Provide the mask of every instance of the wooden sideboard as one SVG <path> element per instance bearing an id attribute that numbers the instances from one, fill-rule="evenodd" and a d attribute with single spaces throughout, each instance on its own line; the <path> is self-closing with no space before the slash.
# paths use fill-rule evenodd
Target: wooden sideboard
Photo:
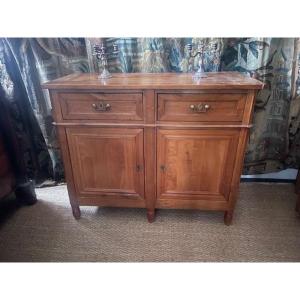
<path id="1" fill-rule="evenodd" d="M 73 74 L 47 83 L 42 86 L 49 90 L 53 108 L 53 114 L 61 146 L 70 201 L 74 217 L 80 218 L 80 205 L 86 205 L 120 207 L 141 207 L 146 208 L 149 223 L 154 220 L 156 208 L 171 208 L 213 210 L 224 211 L 224 221 L 226 225 L 231 223 L 237 195 L 254 104 L 256 91 L 264 86 L 260 81 L 235 72 L 222 72 L 218 73 L 207 73 L 207 77 L 195 82 L 190 74 L 177 74 L 173 73 L 153 74 L 132 73 L 128 74 L 113 74 L 112 78 L 102 81 L 97 78 L 97 74 Z"/>

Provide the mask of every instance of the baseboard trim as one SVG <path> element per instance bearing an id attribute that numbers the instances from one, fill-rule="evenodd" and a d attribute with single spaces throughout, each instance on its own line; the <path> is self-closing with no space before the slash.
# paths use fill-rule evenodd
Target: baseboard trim
<path id="1" fill-rule="evenodd" d="M 241 178 L 240 182 L 258 182 L 275 183 L 296 183 L 296 180 L 294 179 L 279 179 L 263 178 Z"/>

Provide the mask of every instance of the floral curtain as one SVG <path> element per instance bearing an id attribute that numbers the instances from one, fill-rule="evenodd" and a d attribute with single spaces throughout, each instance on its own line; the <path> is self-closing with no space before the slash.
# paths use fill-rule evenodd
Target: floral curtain
<path id="1" fill-rule="evenodd" d="M 246 155 L 244 173 L 249 174 L 263 173 L 275 171 L 290 167 L 299 167 L 300 163 L 299 103 L 300 81 L 298 73 L 299 51 L 299 39 L 294 38 L 137 38 L 24 38 L 20 39 L 0 39 L 0 82 L 6 90 L 9 100 L 15 108 L 12 113 L 17 124 L 27 124 L 29 112 L 20 111 L 14 104 L 25 105 L 29 108 L 36 121 L 36 129 L 30 132 L 20 131 L 20 136 L 25 140 L 34 140 L 27 144 L 26 159 L 30 176 L 40 181 L 50 177 L 56 181 L 62 180 L 64 176 L 59 147 L 56 136 L 55 129 L 52 124 L 51 109 L 48 93 L 40 88 L 40 84 L 46 81 L 75 72 L 99 72 L 99 66 L 93 54 L 93 44 L 104 43 L 109 50 L 114 43 L 118 44 L 120 50 L 117 57 L 112 57 L 109 61 L 109 71 L 114 72 L 191 72 L 197 69 L 199 58 L 193 59 L 188 58 L 186 44 L 191 43 L 196 47 L 201 42 L 207 43 L 212 42 L 217 44 L 217 55 L 213 57 L 207 51 L 205 55 L 205 71 L 238 71 L 257 78 L 265 83 L 265 88 L 258 93 L 254 117 L 254 127 L 251 132 L 250 140 Z M 13 57 L 26 91 L 26 96 L 19 100 L 13 97 L 13 91 L 17 88 L 13 74 L 9 70 L 12 64 L 11 57 Z M 24 116 L 22 120 L 17 119 L 20 115 Z M 37 168 L 44 172 L 36 172 Z"/>

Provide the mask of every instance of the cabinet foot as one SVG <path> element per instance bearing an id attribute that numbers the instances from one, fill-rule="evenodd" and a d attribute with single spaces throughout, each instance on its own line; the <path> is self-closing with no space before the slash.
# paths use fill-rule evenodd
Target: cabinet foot
<path id="1" fill-rule="evenodd" d="M 28 205 L 32 205 L 36 203 L 37 201 L 36 194 L 34 189 L 34 185 L 32 181 L 31 180 L 24 183 L 18 185 L 15 190 L 15 195 L 18 201 L 23 204 Z"/>
<path id="2" fill-rule="evenodd" d="M 228 226 L 232 224 L 233 212 L 234 211 L 226 211 L 224 214 L 224 221 L 225 225 L 226 225 Z"/>
<path id="3" fill-rule="evenodd" d="M 79 220 L 81 216 L 81 212 L 79 206 L 75 206 L 77 207 L 72 207 L 72 211 L 74 218 L 78 220 L 78 218 Z"/>
<path id="4" fill-rule="evenodd" d="M 150 223 L 154 222 L 155 218 L 155 211 L 147 211 L 147 218 L 149 223 Z"/>

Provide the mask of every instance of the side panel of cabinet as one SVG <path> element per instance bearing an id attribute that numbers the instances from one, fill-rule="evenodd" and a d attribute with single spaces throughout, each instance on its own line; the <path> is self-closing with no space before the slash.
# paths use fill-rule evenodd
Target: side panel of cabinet
<path id="1" fill-rule="evenodd" d="M 115 206 L 122 205 L 126 206 L 126 200 L 138 199 L 142 200 L 144 197 L 144 170 L 143 129 L 107 128 L 91 127 L 93 128 L 71 127 L 66 129 L 67 138 L 68 142 L 76 192 L 80 199 L 84 199 L 87 197 L 97 197 L 99 200 L 99 205 L 105 204 L 105 198 L 110 202 L 115 199 Z M 93 201 L 88 201 L 97 206 L 97 200 Z M 121 200 L 120 204 L 117 199 Z"/>
<path id="2" fill-rule="evenodd" d="M 171 207 L 194 208 L 217 209 L 227 209 L 229 197 L 240 130 L 238 129 L 201 129 L 179 130 L 171 129 L 169 130 L 158 130 L 157 188 L 158 203 L 158 207 Z"/>

